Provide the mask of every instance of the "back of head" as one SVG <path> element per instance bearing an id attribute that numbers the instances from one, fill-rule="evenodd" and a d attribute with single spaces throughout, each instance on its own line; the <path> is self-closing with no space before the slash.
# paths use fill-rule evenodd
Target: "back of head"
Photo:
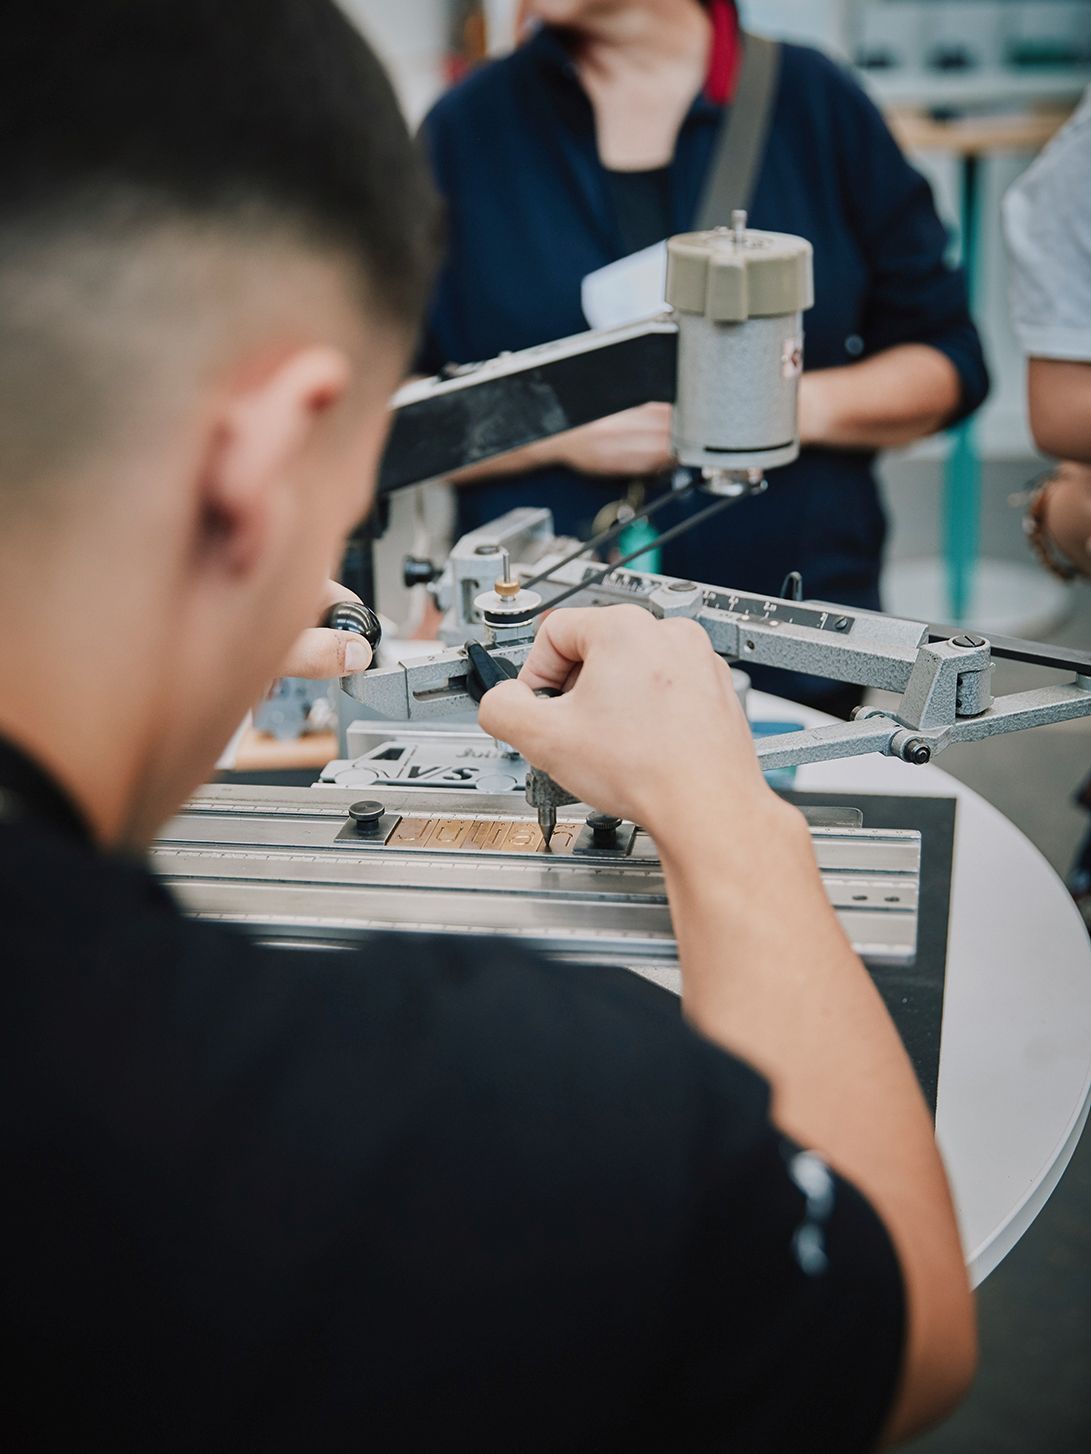
<path id="1" fill-rule="evenodd" d="M 275 246 L 339 265 L 366 311 L 410 334 L 421 308 L 431 269 L 434 211 L 431 194 L 386 76 L 362 38 L 331 0 L 37 0 L 7 11 L 0 55 L 0 91 L 8 119 L 0 134 L 0 435 L 0 508 L 33 478 L 56 474 L 89 431 L 100 433 L 127 356 L 138 374 L 153 353 L 170 351 L 183 314 L 229 308 L 236 288 L 213 274 L 196 277 L 212 252 L 234 252 L 237 280 L 264 248 Z M 173 265 L 147 265 L 154 248 Z M 125 330 L 144 341 L 125 353 Z"/>

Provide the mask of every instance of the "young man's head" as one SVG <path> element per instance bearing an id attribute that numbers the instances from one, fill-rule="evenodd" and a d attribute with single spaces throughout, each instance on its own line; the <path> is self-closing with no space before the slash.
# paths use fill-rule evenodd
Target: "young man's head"
<path id="1" fill-rule="evenodd" d="M 310 623 L 346 530 L 366 511 L 386 426 L 386 402 L 405 367 L 432 266 L 434 203 L 381 66 L 331 0 L 39 0 L 6 16 L 0 55 L 0 95 L 7 114 L 0 154 L 0 730 L 21 738 L 69 782 L 106 837 L 141 836 L 206 772 L 234 723 L 272 675 L 296 632 Z M 87 782 L 94 761 L 113 792 Z M 71 732 L 63 750 L 56 737 L 62 714 Z"/>

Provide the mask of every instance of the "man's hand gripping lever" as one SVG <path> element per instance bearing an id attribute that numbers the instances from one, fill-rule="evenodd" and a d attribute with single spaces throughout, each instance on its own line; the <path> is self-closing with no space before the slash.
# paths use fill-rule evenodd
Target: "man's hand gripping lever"
<path id="1" fill-rule="evenodd" d="M 528 774 L 527 799 L 544 820 L 564 802 L 583 801 L 602 811 L 640 823 L 658 838 L 671 836 L 675 828 L 702 816 L 711 776 L 726 772 L 733 778 L 740 807 L 752 797 L 776 803 L 759 772 L 750 735 L 732 687 L 729 669 L 713 652 L 706 633 L 690 620 L 661 621 L 639 607 L 626 605 L 592 609 L 567 609 L 546 616 L 518 677 L 495 680 L 481 701 L 478 720 L 486 731 L 517 748 L 536 769 Z"/>
<path id="2" fill-rule="evenodd" d="M 561 787 L 547 774 L 534 766 L 529 766 L 526 780 L 526 801 L 536 809 L 544 847 L 547 851 L 555 828 L 557 807 L 577 802 L 578 798 Z M 465 650 L 468 664 L 467 688 L 474 701 L 480 703 L 486 693 L 501 682 L 516 679 L 517 671 L 511 662 L 501 657 L 493 657 L 479 642 L 466 642 Z M 544 690 L 542 695 L 556 695 L 552 691 Z"/>
<path id="3" fill-rule="evenodd" d="M 901 1268 L 907 1310 L 901 1380 L 887 1426 L 887 1440 L 903 1439 L 950 1408 L 967 1386 L 974 1359 L 974 1316 L 958 1234 L 931 1121 L 907 1056 L 872 980 L 847 942 L 822 885 L 807 828 L 797 810 L 776 797 L 761 774 L 752 738 L 726 668 L 701 626 L 688 619 L 659 620 L 637 606 L 557 610 L 545 618 L 517 680 L 501 680 L 483 696 L 480 723 L 596 809 L 640 823 L 656 841 L 678 946 L 684 1014 L 701 1034 L 749 1061 L 770 1083 L 774 1121 L 793 1144 L 815 1151 L 863 1194 L 886 1229 Z M 550 701 L 535 695 L 544 688 L 561 694 Z"/>

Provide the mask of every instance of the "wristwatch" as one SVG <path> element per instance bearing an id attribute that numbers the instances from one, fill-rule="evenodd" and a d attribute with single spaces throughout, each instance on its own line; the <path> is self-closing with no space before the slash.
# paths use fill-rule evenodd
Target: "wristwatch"
<path id="1" fill-rule="evenodd" d="M 1044 568 L 1061 581 L 1070 582 L 1080 575 L 1079 570 L 1059 549 L 1049 535 L 1046 523 L 1046 512 L 1050 492 L 1058 480 L 1057 469 L 1052 468 L 1032 483 L 1023 520 L 1023 528 L 1035 557 Z"/>

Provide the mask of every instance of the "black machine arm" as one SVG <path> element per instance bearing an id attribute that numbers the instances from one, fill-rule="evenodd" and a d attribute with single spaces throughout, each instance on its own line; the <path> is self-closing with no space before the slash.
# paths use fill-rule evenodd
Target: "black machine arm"
<path id="1" fill-rule="evenodd" d="M 676 390 L 677 324 L 669 317 L 659 317 L 613 329 L 591 331 L 454 370 L 448 375 L 406 384 L 391 401 L 394 417 L 379 475 L 380 495 L 442 475 L 646 402 L 674 402 Z"/>

